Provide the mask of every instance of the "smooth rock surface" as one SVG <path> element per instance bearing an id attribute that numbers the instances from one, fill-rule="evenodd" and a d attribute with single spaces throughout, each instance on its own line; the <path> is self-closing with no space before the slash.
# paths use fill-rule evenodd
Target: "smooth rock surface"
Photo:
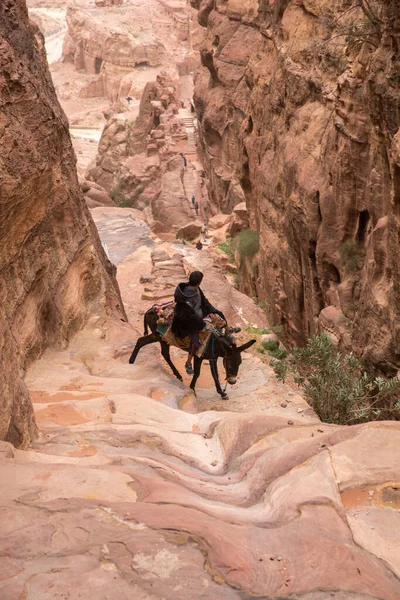
<path id="1" fill-rule="evenodd" d="M 229 391 L 231 399 L 226 402 L 217 400 L 204 368 L 196 399 L 188 390 L 189 378 L 184 374 L 184 385 L 171 377 L 157 346 L 143 348 L 134 366 L 126 362 L 141 328 L 145 304 L 140 301 L 141 275 L 168 267 L 190 270 L 195 267 L 205 269 L 204 291 L 227 314 L 231 323 L 249 321 L 254 307 L 248 297 L 238 313 L 241 293 L 233 303 L 221 273 L 211 267 L 210 258 L 184 246 L 164 244 L 154 247 L 140 213 L 131 209 L 97 208 L 93 213 L 112 260 L 117 265 L 120 287 L 132 324 L 104 323 L 93 316 L 84 330 L 76 335 L 67 350 L 49 350 L 29 370 L 27 381 L 42 434 L 28 452 L 14 449 L 8 443 L 0 448 L 0 509 L 2 528 L 0 539 L 0 597 L 5 600 L 49 600 L 54 598 L 144 600 L 240 600 L 256 597 L 275 599 L 327 600 L 333 597 L 342 600 L 398 599 L 400 594 L 399 569 L 395 480 L 399 481 L 398 452 L 399 424 L 378 422 L 350 428 L 320 423 L 301 397 L 296 397 L 291 389 L 277 382 L 269 367 L 251 354 L 245 355 L 237 385 Z M 347 493 L 375 489 L 376 506 L 353 506 Z M 172 357 L 178 366 L 183 365 L 185 354 L 178 351 Z"/>

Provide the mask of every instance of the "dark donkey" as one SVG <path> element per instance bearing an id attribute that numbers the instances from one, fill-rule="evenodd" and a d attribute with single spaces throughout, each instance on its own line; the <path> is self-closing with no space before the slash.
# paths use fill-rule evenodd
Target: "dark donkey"
<path id="1" fill-rule="evenodd" d="M 239 368 L 242 361 L 241 357 L 241 353 L 253 345 L 256 340 L 252 340 L 241 346 L 237 347 L 232 335 L 225 333 L 226 334 L 218 337 L 213 335 L 202 358 L 194 357 L 194 374 L 189 387 L 194 391 L 196 383 L 200 374 L 202 363 L 204 359 L 209 360 L 211 372 L 215 383 L 217 392 L 221 395 L 222 399 L 228 399 L 228 395 L 221 387 L 219 380 L 217 365 L 218 358 L 223 358 L 223 362 L 226 373 L 227 382 L 231 385 L 235 385 Z M 170 356 L 170 348 L 168 344 L 162 340 L 161 336 L 157 331 L 157 325 L 158 315 L 154 309 L 150 309 L 144 316 L 144 336 L 138 339 L 129 361 L 130 365 L 134 363 L 141 348 L 149 344 L 157 342 L 161 343 L 161 354 L 171 368 L 174 375 L 181 381 L 183 380 L 181 375 L 173 363 Z M 147 335 L 149 327 L 152 333 Z"/>

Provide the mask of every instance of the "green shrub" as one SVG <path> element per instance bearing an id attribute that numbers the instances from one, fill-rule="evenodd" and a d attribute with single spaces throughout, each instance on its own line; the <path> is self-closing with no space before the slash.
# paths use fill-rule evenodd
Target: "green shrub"
<path id="1" fill-rule="evenodd" d="M 247 258 L 251 259 L 259 250 L 259 236 L 258 232 L 248 229 L 240 232 L 234 239 L 227 237 L 226 241 L 219 244 L 218 247 L 228 255 L 230 262 L 234 262 L 235 256 L 235 250 L 237 249 L 241 259 Z M 251 266 L 253 273 L 256 274 L 258 267 L 257 263 L 253 263 Z"/>
<path id="2" fill-rule="evenodd" d="M 279 344 L 278 342 L 268 341 L 263 341 L 262 344 L 263 349 L 268 352 L 269 355 L 278 360 L 282 360 L 288 356 L 288 352 L 285 350 L 279 348 Z"/>
<path id="3" fill-rule="evenodd" d="M 285 381 L 288 376 L 292 376 L 295 383 L 303 389 L 306 399 L 323 422 L 345 424 L 361 423 L 373 420 L 394 419 L 400 419 L 400 403 L 398 399 L 398 393 L 400 389 L 400 376 L 389 380 L 379 377 L 374 377 L 367 373 L 359 359 L 352 354 L 345 354 L 333 346 L 327 333 L 312 337 L 305 348 L 296 348 L 291 351 L 287 360 L 277 360 L 270 362 L 279 380 Z"/>
<path id="4" fill-rule="evenodd" d="M 278 360 L 282 360 L 288 357 L 288 353 L 286 350 L 277 348 L 278 349 L 270 351 L 269 354 L 274 358 Z"/>
<path id="5" fill-rule="evenodd" d="M 347 240 L 339 246 L 339 253 L 341 257 L 343 264 L 344 269 L 346 273 L 354 273 L 360 270 L 362 266 L 363 262 L 363 250 L 355 241 L 351 240 Z"/>
<path id="6" fill-rule="evenodd" d="M 263 341 L 262 344 L 263 348 L 269 352 L 269 351 L 273 351 L 278 349 L 279 348 L 279 344 L 278 342 L 270 341 Z"/>
<path id="7" fill-rule="evenodd" d="M 228 257 L 230 262 L 234 262 L 234 241 L 231 237 L 227 237 L 226 241 L 219 244 L 218 246 L 222 251 L 226 253 Z"/>
<path id="8" fill-rule="evenodd" d="M 267 341 L 261 343 L 261 347 L 256 348 L 257 352 L 261 354 L 268 353 L 272 357 L 280 361 L 284 360 L 288 356 L 288 352 L 285 350 L 279 348 L 279 343 L 275 342 L 271 342 Z"/>
<path id="9" fill-rule="evenodd" d="M 131 206 L 130 200 L 128 200 L 123 192 L 124 184 L 123 180 L 118 180 L 115 186 L 110 190 L 109 194 L 112 200 L 120 207 L 127 207 Z"/>
<path id="10" fill-rule="evenodd" d="M 246 327 L 246 332 L 250 334 L 262 335 L 268 333 L 269 330 L 267 329 L 262 329 L 255 327 L 248 326 L 250 327 Z"/>
<path id="11" fill-rule="evenodd" d="M 243 259 L 247 258 L 251 259 L 259 250 L 259 233 L 250 229 L 248 229 L 240 232 L 234 241 L 235 245 L 235 248 L 237 248 L 240 258 Z"/>

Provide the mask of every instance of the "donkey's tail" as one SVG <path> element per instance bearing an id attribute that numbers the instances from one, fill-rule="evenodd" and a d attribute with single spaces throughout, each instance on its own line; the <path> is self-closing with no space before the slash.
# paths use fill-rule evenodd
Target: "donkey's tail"
<path id="1" fill-rule="evenodd" d="M 148 335 L 148 331 L 147 316 L 147 311 L 144 315 L 143 326 L 144 324 L 144 336 L 146 336 Z"/>
<path id="2" fill-rule="evenodd" d="M 155 309 L 153 305 L 152 307 L 145 312 L 143 321 L 144 329 L 144 336 L 148 335 L 149 330 L 148 327 L 149 327 L 147 319 L 148 315 L 155 312 Z"/>

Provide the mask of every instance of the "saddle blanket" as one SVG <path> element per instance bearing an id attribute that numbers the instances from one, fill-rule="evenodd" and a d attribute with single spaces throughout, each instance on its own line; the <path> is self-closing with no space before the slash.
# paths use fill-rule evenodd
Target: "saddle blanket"
<path id="1" fill-rule="evenodd" d="M 222 327 L 226 326 L 226 322 L 218 315 L 212 314 L 204 318 L 206 325 L 204 329 L 198 332 L 200 345 L 196 355 L 197 357 L 202 358 L 206 350 L 211 337 L 216 327 Z M 162 336 L 162 340 L 168 343 L 169 345 L 177 347 L 187 352 L 189 351 L 191 344 L 191 339 L 189 335 L 184 338 L 179 338 L 175 336 L 171 330 L 171 326 L 167 319 L 163 317 L 158 321 L 157 330 Z"/>

